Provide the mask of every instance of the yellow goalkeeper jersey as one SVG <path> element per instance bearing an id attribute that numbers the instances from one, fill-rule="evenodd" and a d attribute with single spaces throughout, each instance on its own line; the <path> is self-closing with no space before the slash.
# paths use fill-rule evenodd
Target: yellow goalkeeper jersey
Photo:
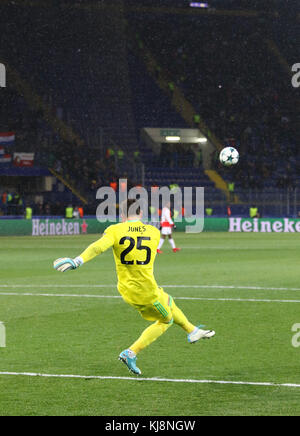
<path id="1" fill-rule="evenodd" d="M 126 302 L 138 305 L 144 305 L 151 304 L 157 300 L 161 291 L 156 282 L 153 274 L 154 262 L 157 253 L 157 249 L 160 238 L 160 231 L 152 225 L 147 225 L 139 221 L 129 221 L 109 226 L 104 233 L 101 239 L 89 246 L 80 256 L 85 263 L 110 248 L 112 246 L 115 261 L 118 279 L 118 290 Z"/>

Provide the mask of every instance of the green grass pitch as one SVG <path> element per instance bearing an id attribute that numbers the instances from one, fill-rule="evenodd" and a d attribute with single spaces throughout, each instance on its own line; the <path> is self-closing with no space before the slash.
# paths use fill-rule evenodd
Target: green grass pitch
<path id="1" fill-rule="evenodd" d="M 155 278 L 175 300 L 192 322 L 204 324 L 216 330 L 216 338 L 193 345 L 188 344 L 185 333 L 177 326 L 173 326 L 160 338 L 139 355 L 138 364 L 142 371 L 142 380 L 138 381 L 117 358 L 120 352 L 131 344 L 148 324 L 118 296 L 112 251 L 108 252 L 76 271 L 60 274 L 53 270 L 52 263 L 55 258 L 65 256 L 75 257 L 98 236 L 31 238 L 0 238 L 0 320 L 6 325 L 7 347 L 0 349 L 0 415 L 90 415 L 113 416 L 189 416 L 212 415 L 300 415 L 300 387 L 281 386 L 287 383 L 300 385 L 300 348 L 292 347 L 292 326 L 300 321 L 300 287 L 299 276 L 300 236 L 296 234 L 246 234 L 204 233 L 197 235 L 176 234 L 174 238 L 183 251 L 173 254 L 167 241 L 163 248 L 164 253 L 157 258 L 155 266 Z M 77 375 L 82 377 L 33 377 L 19 373 L 35 373 L 47 375 Z M 241 382 L 246 384 L 219 384 L 214 381 Z M 4 372 L 18 373 L 6 376 Z M 259 385 L 265 382 L 275 385 Z"/>

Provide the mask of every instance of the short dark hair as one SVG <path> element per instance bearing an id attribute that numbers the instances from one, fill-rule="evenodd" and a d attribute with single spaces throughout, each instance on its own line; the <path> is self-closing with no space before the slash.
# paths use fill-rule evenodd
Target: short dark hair
<path id="1" fill-rule="evenodd" d="M 124 217 L 128 217 L 128 212 L 132 212 L 133 209 L 134 211 L 134 215 L 140 215 L 141 211 L 141 208 L 136 199 L 127 199 L 122 202 L 120 206 L 120 210 L 122 214 Z M 134 205 L 136 205 L 135 208 L 136 209 L 134 209 Z"/>

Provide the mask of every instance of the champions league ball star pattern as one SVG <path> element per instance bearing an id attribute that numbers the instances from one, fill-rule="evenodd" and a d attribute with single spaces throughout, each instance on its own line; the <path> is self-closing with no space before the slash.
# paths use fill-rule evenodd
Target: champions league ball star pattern
<path id="1" fill-rule="evenodd" d="M 237 164 L 239 160 L 239 154 L 237 150 L 235 148 L 231 147 L 226 147 L 220 152 L 219 159 L 222 164 L 226 166 L 231 166 Z"/>

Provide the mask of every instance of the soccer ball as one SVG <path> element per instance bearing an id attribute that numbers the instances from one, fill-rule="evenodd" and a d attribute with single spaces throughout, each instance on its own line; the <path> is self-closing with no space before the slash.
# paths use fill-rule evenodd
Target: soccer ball
<path id="1" fill-rule="evenodd" d="M 226 166 L 231 166 L 237 164 L 239 160 L 239 154 L 237 150 L 235 148 L 231 147 L 226 147 L 220 152 L 219 159 L 222 164 Z"/>

